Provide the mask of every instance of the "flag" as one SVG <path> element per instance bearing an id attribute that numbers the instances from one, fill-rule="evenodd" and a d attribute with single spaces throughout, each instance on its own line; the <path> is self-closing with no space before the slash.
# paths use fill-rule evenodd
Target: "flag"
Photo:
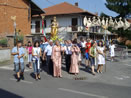
<path id="1" fill-rule="evenodd" d="M 45 43 L 47 41 L 46 34 L 44 26 L 44 19 L 42 19 L 42 33 L 44 36 Z"/>

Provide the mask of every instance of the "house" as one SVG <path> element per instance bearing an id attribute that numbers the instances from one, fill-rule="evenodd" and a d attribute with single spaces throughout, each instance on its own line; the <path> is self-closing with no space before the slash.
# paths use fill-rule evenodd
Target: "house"
<path id="1" fill-rule="evenodd" d="M 8 41 L 10 46 L 13 46 L 14 44 L 14 30 L 15 32 L 14 27 L 15 27 L 14 23 L 11 18 L 11 17 L 16 16 L 16 29 L 19 29 L 20 30 L 20 34 L 18 34 L 24 36 L 24 42 L 25 44 L 28 40 L 32 40 L 32 36 L 30 36 L 31 34 L 31 22 L 32 16 L 37 14 L 38 15 L 43 14 L 44 12 L 43 10 L 36 5 L 33 1 L 34 0 L 0 0 L 0 39 L 7 37 L 8 37 Z"/>
<path id="2" fill-rule="evenodd" d="M 51 24 L 53 20 L 53 17 L 56 16 L 57 21 L 59 24 L 58 32 L 60 32 L 59 34 L 62 36 L 64 36 L 64 39 L 71 39 L 69 38 L 75 37 L 76 34 L 82 34 L 79 32 L 83 32 L 84 29 L 83 24 L 83 19 L 86 15 L 88 17 L 96 16 L 96 14 L 91 13 L 82 9 L 78 7 L 78 3 L 75 3 L 75 5 L 70 4 L 66 2 L 64 2 L 59 4 L 43 9 L 45 12 L 46 13 L 42 15 L 45 15 L 45 22 L 44 20 L 45 26 L 45 31 L 48 35 L 51 31 Z M 37 34 L 42 33 L 42 20 L 40 16 L 38 15 L 34 15 L 32 19 L 32 25 L 33 25 L 31 29 L 31 33 L 33 34 Z"/>

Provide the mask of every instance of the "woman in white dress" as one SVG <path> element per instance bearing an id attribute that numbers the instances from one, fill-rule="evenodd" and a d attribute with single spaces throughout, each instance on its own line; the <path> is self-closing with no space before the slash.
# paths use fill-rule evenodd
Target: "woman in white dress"
<path id="1" fill-rule="evenodd" d="M 40 74 L 40 62 L 41 50 L 39 41 L 36 41 L 34 44 L 34 46 L 32 50 L 32 54 L 33 58 L 32 57 L 33 63 L 33 67 L 36 80 L 40 79 L 39 80 L 41 79 Z"/>
<path id="2" fill-rule="evenodd" d="M 103 67 L 104 64 L 105 66 L 105 46 L 104 48 L 103 44 L 101 40 L 98 44 L 97 48 L 98 58 L 98 64 L 97 73 L 102 73 Z"/>

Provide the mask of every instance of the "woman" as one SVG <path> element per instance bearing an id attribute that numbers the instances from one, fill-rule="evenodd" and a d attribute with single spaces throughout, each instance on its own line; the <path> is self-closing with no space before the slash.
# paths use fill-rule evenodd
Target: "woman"
<path id="1" fill-rule="evenodd" d="M 40 74 L 40 62 L 41 50 L 39 41 L 36 41 L 34 44 L 34 46 L 32 50 L 33 62 L 33 66 L 36 80 L 40 79 L 39 80 L 41 79 Z"/>
<path id="2" fill-rule="evenodd" d="M 72 45 L 71 49 L 72 53 L 71 60 L 70 73 L 72 73 L 76 75 L 79 73 L 79 69 L 78 64 L 79 54 L 80 50 L 78 46 L 76 45 L 78 44 L 73 44 L 75 45 Z"/>
<path id="3" fill-rule="evenodd" d="M 52 54 L 53 66 L 54 71 L 53 76 L 56 77 L 60 77 L 61 78 L 62 77 L 61 72 L 61 53 L 62 49 L 58 41 L 57 40 L 52 50 Z"/>
<path id="4" fill-rule="evenodd" d="M 31 65 L 32 59 L 32 46 L 30 41 L 28 41 L 28 46 L 26 48 L 28 54 L 28 58 L 29 68 L 32 69 L 32 63 Z"/>
<path id="5" fill-rule="evenodd" d="M 98 44 L 97 50 L 98 54 L 98 64 L 97 73 L 102 73 L 103 67 L 103 66 L 105 63 L 105 55 L 104 50 L 105 52 L 105 47 L 103 47 L 103 44 L 101 40 Z"/>
<path id="6" fill-rule="evenodd" d="M 91 64 L 92 74 L 95 75 L 95 70 L 94 72 L 95 66 L 95 56 L 96 58 L 95 50 L 96 44 L 97 43 L 93 42 L 91 43 L 91 47 L 89 51 L 90 59 Z"/>

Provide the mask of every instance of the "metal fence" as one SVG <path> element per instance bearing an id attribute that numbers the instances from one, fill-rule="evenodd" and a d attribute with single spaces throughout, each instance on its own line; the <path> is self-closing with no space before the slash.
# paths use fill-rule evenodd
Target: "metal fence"
<path id="1" fill-rule="evenodd" d="M 115 57 L 119 59 L 127 59 L 128 57 L 128 47 L 123 45 L 115 45 Z M 111 58 L 110 57 L 110 52 L 108 50 L 107 55 L 107 59 Z"/>

